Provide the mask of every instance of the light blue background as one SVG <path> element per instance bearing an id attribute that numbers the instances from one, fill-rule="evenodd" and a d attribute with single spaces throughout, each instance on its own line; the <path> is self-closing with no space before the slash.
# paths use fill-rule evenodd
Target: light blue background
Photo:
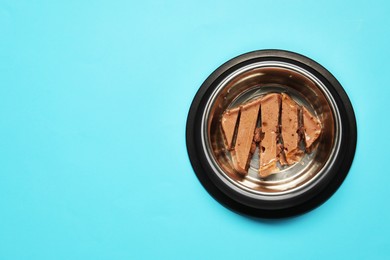
<path id="1" fill-rule="evenodd" d="M 385 1 L 127 1 L 102 1 L 0 0 L 0 259 L 234 259 L 385 259 L 390 257 L 390 173 L 388 167 L 390 142 L 387 136 L 390 87 L 389 79 L 390 69 L 390 3 Z M 203 81 L 217 67 L 229 59 L 245 52 L 267 48 L 281 48 L 301 53 L 314 59 L 330 70 L 344 86 L 355 108 L 358 122 L 359 138 L 354 164 L 345 182 L 333 197 L 318 209 L 299 217 L 282 221 L 255 221 L 229 211 L 213 200 L 196 179 L 187 156 L 185 141 L 185 123 L 191 101 Z"/>

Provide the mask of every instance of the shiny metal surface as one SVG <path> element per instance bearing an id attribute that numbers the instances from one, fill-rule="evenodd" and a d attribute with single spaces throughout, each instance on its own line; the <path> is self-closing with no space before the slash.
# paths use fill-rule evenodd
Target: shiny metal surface
<path id="1" fill-rule="evenodd" d="M 268 196 L 288 194 L 302 189 L 320 177 L 333 162 L 337 155 L 341 131 L 340 116 L 334 101 L 324 84 L 310 72 L 293 64 L 276 61 L 266 61 L 251 64 L 236 70 L 224 79 L 216 88 L 209 99 L 202 117 L 202 145 L 206 152 L 207 159 L 220 179 L 233 186 L 238 190 L 256 196 Z M 220 121 L 222 114 L 226 109 L 234 107 L 271 92 L 287 93 L 299 104 L 303 105 L 318 117 L 322 124 L 322 133 L 316 145 L 311 153 L 304 156 L 300 162 L 291 166 L 281 169 L 279 173 L 274 174 L 264 179 L 260 178 L 257 173 L 258 165 L 257 155 L 259 151 L 256 151 L 250 164 L 248 175 L 244 177 L 236 173 L 232 166 L 230 154 L 225 148 Z"/>

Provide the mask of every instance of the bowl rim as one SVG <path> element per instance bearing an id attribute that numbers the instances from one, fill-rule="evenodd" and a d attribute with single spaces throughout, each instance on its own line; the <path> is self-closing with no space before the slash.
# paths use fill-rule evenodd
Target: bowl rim
<path id="1" fill-rule="evenodd" d="M 297 215 L 312 209 L 323 203 L 339 188 L 347 175 L 353 161 L 356 148 L 357 136 L 356 118 L 350 101 L 345 91 L 335 77 L 327 70 L 318 63 L 307 57 L 291 51 L 272 49 L 255 51 L 243 54 L 228 61 L 215 70 L 203 83 L 194 98 L 189 111 L 186 127 L 186 145 L 191 164 L 199 181 L 213 197 L 223 205 L 236 212 L 256 217 L 267 218 L 277 218 Z M 340 151 L 334 163 L 327 174 L 311 188 L 292 198 L 281 195 L 272 196 L 272 199 L 256 198 L 246 195 L 228 185 L 217 176 L 207 160 L 202 146 L 201 119 L 208 98 L 215 87 L 228 75 L 239 68 L 259 61 L 280 61 L 290 63 L 303 68 L 312 73 L 324 84 L 333 98 L 340 112 L 342 131 L 340 139 Z"/>

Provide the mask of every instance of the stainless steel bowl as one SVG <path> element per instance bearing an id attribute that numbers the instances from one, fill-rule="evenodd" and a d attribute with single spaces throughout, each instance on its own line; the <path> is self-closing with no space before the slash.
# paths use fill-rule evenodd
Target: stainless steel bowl
<path id="1" fill-rule="evenodd" d="M 308 185 L 311 181 L 320 176 L 337 155 L 339 144 L 339 139 L 341 125 L 338 110 L 333 99 L 321 81 L 309 72 L 292 64 L 282 62 L 266 61 L 252 64 L 243 67 L 227 76 L 218 86 L 208 100 L 202 119 L 202 144 L 207 153 L 208 162 L 213 165 L 219 177 L 227 180 L 241 189 L 255 195 L 270 196 L 290 193 Z M 257 172 L 257 162 L 252 160 L 247 176 L 238 175 L 233 169 L 230 154 L 225 148 L 220 121 L 222 114 L 226 109 L 234 107 L 268 93 L 276 93 L 274 92 L 288 93 L 297 103 L 305 106 L 318 116 L 323 126 L 322 134 L 314 150 L 309 154 L 305 154 L 300 163 L 298 163 L 264 179 L 259 178 Z"/>
<path id="2" fill-rule="evenodd" d="M 247 207 L 265 211 L 286 211 L 283 215 L 293 215 L 294 209 L 289 214 L 288 209 L 299 207 L 314 198 L 336 179 L 344 179 L 352 160 L 356 144 L 356 124 L 354 114 L 348 98 L 341 86 L 331 74 L 318 64 L 303 56 L 289 52 L 274 50 L 255 52 L 242 55 L 228 62 L 215 71 L 204 83 L 193 102 L 187 124 L 187 147 L 191 138 L 196 136 L 196 155 L 189 155 L 195 170 L 202 183 L 209 181 L 211 185 L 216 185 L 218 190 L 235 202 Z M 235 172 L 229 151 L 225 149 L 224 139 L 220 121 L 224 111 L 242 104 L 266 94 L 275 92 L 286 93 L 299 104 L 307 108 L 320 119 L 322 126 L 322 133 L 314 148 L 310 153 L 306 153 L 300 162 L 288 167 L 282 168 L 279 172 L 264 179 L 260 178 L 257 173 L 258 163 L 256 159 L 252 159 L 247 175 L 243 176 Z M 346 142 L 352 156 L 348 156 L 346 171 L 341 170 L 338 177 L 336 171 L 340 170 L 340 160 L 346 151 L 341 149 Z M 194 156 L 199 157 L 203 170 L 194 165 Z M 190 123 L 191 113 L 196 113 L 194 121 Z M 208 180 L 202 179 L 205 174 Z M 200 128 L 190 130 L 189 127 Z M 253 215 L 262 216 L 262 214 L 249 214 Z M 349 139 L 344 136 L 349 134 Z"/>

